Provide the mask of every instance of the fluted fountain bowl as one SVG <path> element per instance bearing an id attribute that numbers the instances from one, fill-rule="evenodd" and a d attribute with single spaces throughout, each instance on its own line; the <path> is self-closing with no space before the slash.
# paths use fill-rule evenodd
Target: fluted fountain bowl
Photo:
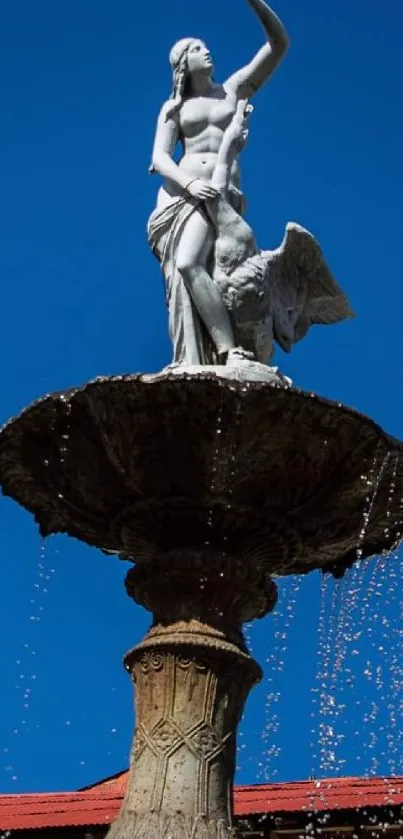
<path id="1" fill-rule="evenodd" d="M 82 387 L 48 395 L 27 408 L 19 417 L 10 421 L 0 433 L 0 481 L 3 491 L 33 513 L 43 536 L 62 531 L 87 543 L 130 560 L 143 562 L 185 547 L 207 545 L 219 553 L 253 558 L 270 575 L 304 573 L 319 567 L 340 576 L 353 561 L 392 549 L 401 539 L 403 512 L 402 444 L 369 419 L 342 406 L 294 388 L 282 389 L 266 383 L 233 381 L 208 374 L 194 376 L 161 374 L 154 376 L 132 375 L 97 379 Z"/>

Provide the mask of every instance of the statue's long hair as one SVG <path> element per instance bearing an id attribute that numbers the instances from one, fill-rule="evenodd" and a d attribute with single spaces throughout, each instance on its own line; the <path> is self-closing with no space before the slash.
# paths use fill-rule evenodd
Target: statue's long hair
<path id="1" fill-rule="evenodd" d="M 173 78 L 173 86 L 170 99 L 172 104 L 167 108 L 164 119 L 168 120 L 178 112 L 183 102 L 186 95 L 189 91 L 188 54 L 190 47 L 198 40 L 194 38 L 183 38 L 176 43 L 172 48 L 169 56 L 169 60 L 171 65 Z M 152 163 L 149 168 L 149 174 L 153 174 L 155 170 Z"/>
<path id="2" fill-rule="evenodd" d="M 193 38 L 183 38 L 174 45 L 169 56 L 173 77 L 173 87 L 171 95 L 172 104 L 167 110 L 166 115 L 166 119 L 171 118 L 180 108 L 188 90 L 189 83 L 188 64 L 188 54 L 190 47 L 194 44 L 197 39 Z"/>

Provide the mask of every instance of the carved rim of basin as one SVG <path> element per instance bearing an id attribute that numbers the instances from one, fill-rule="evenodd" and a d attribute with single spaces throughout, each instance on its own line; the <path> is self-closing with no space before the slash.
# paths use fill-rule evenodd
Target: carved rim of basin
<path id="1" fill-rule="evenodd" d="M 368 418 L 341 405 L 293 388 L 284 390 L 265 383 L 229 381 L 210 374 L 194 376 L 160 375 L 156 376 L 129 375 L 97 379 L 79 388 L 45 396 L 5 425 L 0 434 L 0 481 L 4 495 L 9 495 L 34 514 L 43 536 L 62 531 L 87 543 L 130 559 L 158 562 L 160 554 L 209 543 L 224 556 L 238 555 L 274 575 L 304 573 L 319 567 L 339 575 L 358 557 L 364 558 L 393 548 L 401 539 L 403 515 L 402 445 Z"/>

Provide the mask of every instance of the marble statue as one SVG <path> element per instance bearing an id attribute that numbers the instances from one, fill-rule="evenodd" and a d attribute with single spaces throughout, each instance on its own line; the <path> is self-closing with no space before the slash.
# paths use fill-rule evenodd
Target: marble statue
<path id="1" fill-rule="evenodd" d="M 151 168 L 165 179 L 158 195 L 157 205 L 149 220 L 148 235 L 150 245 L 161 264 L 165 284 L 170 336 L 173 346 L 173 365 L 231 365 L 254 361 L 267 365 L 273 354 L 273 339 L 289 352 L 293 343 L 303 337 L 312 323 L 335 323 L 351 315 L 347 299 L 332 277 L 323 259 L 319 245 L 311 234 L 296 224 L 288 224 L 283 244 L 275 251 L 262 251 L 257 247 L 252 230 L 243 218 L 244 200 L 241 188 L 239 157 L 248 136 L 248 119 L 252 109 L 249 100 L 271 75 L 287 51 L 288 37 L 281 21 L 263 0 L 247 0 L 263 26 L 267 41 L 250 62 L 221 84 L 213 81 L 213 63 L 207 46 L 200 39 L 183 38 L 171 50 L 170 59 L 173 75 L 173 96 L 162 106 L 155 137 Z M 178 164 L 173 157 L 178 142 L 182 144 L 183 154 Z"/>

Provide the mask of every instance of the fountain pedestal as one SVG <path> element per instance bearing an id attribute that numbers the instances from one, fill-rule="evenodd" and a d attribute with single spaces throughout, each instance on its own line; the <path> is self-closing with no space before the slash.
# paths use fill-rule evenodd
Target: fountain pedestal
<path id="1" fill-rule="evenodd" d="M 146 646 L 141 645 L 126 656 L 126 665 L 131 671 L 136 687 L 136 728 L 127 791 L 122 809 L 109 834 L 110 838 L 165 839 L 226 839 L 232 835 L 232 786 L 235 767 L 236 731 L 249 690 L 260 677 L 260 669 L 246 654 L 210 634 L 209 629 L 195 621 L 193 625 L 194 643 L 188 642 L 192 632 L 182 633 L 188 637 L 185 643 L 178 628 L 167 627 L 165 643 L 163 633 L 155 646 L 150 639 Z"/>
<path id="2" fill-rule="evenodd" d="M 257 617 L 274 606 L 276 600 L 275 585 L 263 574 L 246 575 L 237 559 L 217 555 L 204 547 L 203 551 L 180 551 L 159 557 L 158 562 L 140 564 L 130 571 L 126 581 L 128 593 L 153 611 L 153 626 L 141 643 L 125 656 L 125 666 L 135 682 L 136 706 L 136 727 L 127 790 L 122 809 L 109 834 L 110 839 L 206 839 L 227 839 L 235 835 L 232 826 L 232 788 L 235 769 L 236 732 L 249 691 L 261 678 L 261 669 L 246 651 L 241 632 L 241 622 L 244 616 Z"/>

